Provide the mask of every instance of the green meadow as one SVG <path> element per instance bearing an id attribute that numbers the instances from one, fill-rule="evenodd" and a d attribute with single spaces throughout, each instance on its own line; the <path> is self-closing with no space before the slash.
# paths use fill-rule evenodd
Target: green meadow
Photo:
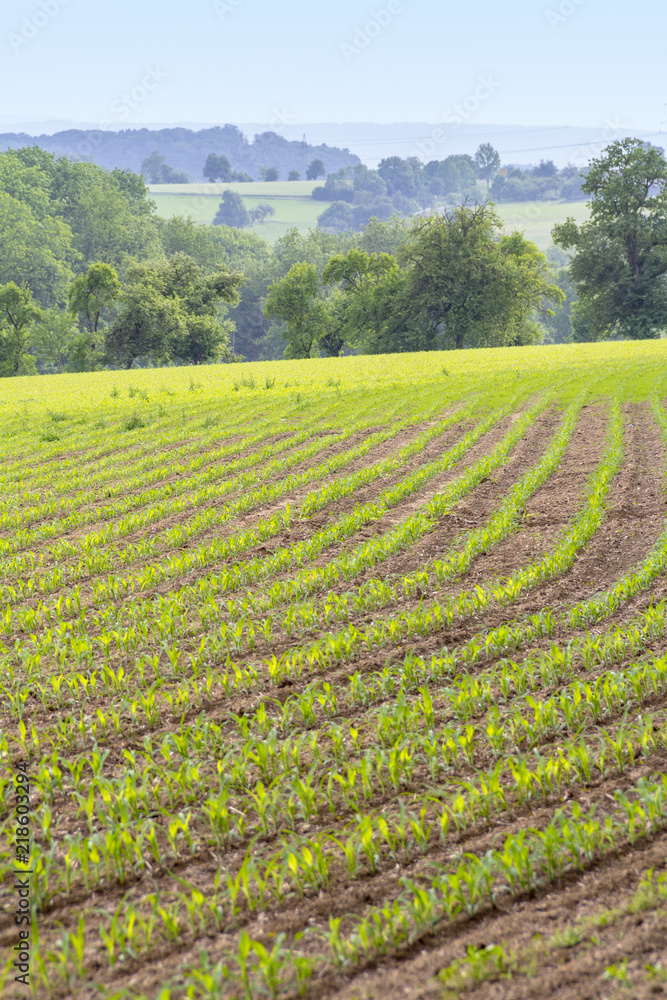
<path id="1" fill-rule="evenodd" d="M 543 252 L 552 244 L 551 233 L 553 226 L 571 216 L 579 225 L 589 217 L 589 209 L 586 201 L 565 202 L 559 201 L 533 201 L 531 202 L 516 202 L 497 205 L 497 211 L 507 230 L 519 229 L 525 232 L 526 237 L 535 243 Z"/>
<path id="2" fill-rule="evenodd" d="M 276 214 L 261 224 L 250 226 L 247 231 L 256 233 L 272 243 L 293 227 L 306 231 L 317 226 L 317 218 L 329 206 L 329 202 L 316 201 L 311 198 L 312 191 L 318 182 L 307 181 L 283 182 L 265 182 L 222 184 L 154 185 L 150 186 L 150 196 L 156 204 L 158 214 L 165 219 L 180 215 L 190 216 L 198 223 L 212 223 L 225 190 L 230 189 L 241 195 L 248 210 L 257 207 L 260 202 L 271 204 Z"/>
<path id="3" fill-rule="evenodd" d="M 272 243 L 294 226 L 303 232 L 316 227 L 318 217 L 331 203 L 312 200 L 312 189 L 322 181 L 274 182 L 150 185 L 150 196 L 157 206 L 157 213 L 165 219 L 180 215 L 190 216 L 198 223 L 212 223 L 224 191 L 230 189 L 240 194 L 249 210 L 263 202 L 271 204 L 276 214 L 263 223 L 249 227 L 249 231 L 257 233 Z M 507 229 L 520 228 L 543 252 L 550 246 L 552 226 L 572 216 L 579 224 L 589 216 L 587 202 L 532 201 L 498 204 L 497 210 Z"/>

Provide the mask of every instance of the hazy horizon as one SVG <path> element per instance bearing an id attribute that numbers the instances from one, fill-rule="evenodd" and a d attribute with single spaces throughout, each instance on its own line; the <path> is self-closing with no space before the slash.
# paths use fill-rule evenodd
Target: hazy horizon
<path id="1" fill-rule="evenodd" d="M 465 123 L 660 131 L 667 94 L 662 77 L 662 34 L 649 26 L 663 12 L 655 2 L 643 6 L 641 19 L 619 0 L 549 0 L 537 7 L 532 0 L 512 0 L 503 7 L 481 0 L 472 13 L 426 0 L 382 0 L 369 6 L 348 0 L 316 10 L 300 0 L 277 6 L 266 0 L 205 0 L 184 11 L 174 0 L 147 0 L 139 7 L 121 0 L 112 7 L 84 6 L 80 0 L 20 0 L 0 13 L 0 32 L 5 56 L 0 67 L 0 81 L 11 98 L 12 113 L 3 120 L 72 121 L 107 128 L 137 127 L 140 122 L 197 124 L 235 122 L 296 125 L 312 123 Z"/>
<path id="2" fill-rule="evenodd" d="M 562 126 L 501 125 L 471 122 L 444 126 L 430 122 L 397 122 L 393 123 L 353 122 L 282 123 L 234 122 L 249 139 L 269 128 L 288 140 L 300 141 L 304 135 L 311 146 L 325 145 L 348 150 L 370 167 L 376 167 L 383 158 L 396 155 L 403 157 L 416 156 L 424 162 L 449 155 L 465 153 L 472 154 L 480 143 L 490 141 L 499 152 L 503 162 L 526 166 L 551 158 L 560 168 L 572 162 L 581 167 L 615 139 L 631 135 L 651 142 L 664 148 L 667 144 L 667 135 L 633 128 L 593 128 Z M 8 121 L 0 116 L 0 133 L 26 135 L 30 137 L 48 136 L 76 128 L 100 131 L 96 123 L 61 120 Z M 196 131 L 228 123 L 220 122 L 136 122 L 117 126 L 105 125 L 105 131 L 150 129 L 155 131 L 181 127 Z"/>

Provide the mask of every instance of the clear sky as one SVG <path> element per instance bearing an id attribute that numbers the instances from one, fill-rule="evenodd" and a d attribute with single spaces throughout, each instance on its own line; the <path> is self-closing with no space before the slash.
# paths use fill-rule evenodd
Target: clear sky
<path id="1" fill-rule="evenodd" d="M 12 0 L 0 8 L 0 87 L 4 116 L 67 119 L 118 128 L 136 122 L 246 122 L 271 123 L 442 121 L 462 113 L 465 121 L 501 124 L 579 125 L 657 130 L 667 117 L 667 80 L 664 73 L 667 12 L 663 0 L 478 0 L 474 5 L 435 0 L 325 0 L 123 0 Z"/>

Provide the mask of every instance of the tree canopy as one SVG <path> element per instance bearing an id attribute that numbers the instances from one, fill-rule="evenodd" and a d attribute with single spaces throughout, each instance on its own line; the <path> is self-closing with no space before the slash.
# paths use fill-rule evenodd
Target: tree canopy
<path id="1" fill-rule="evenodd" d="M 326 330 L 327 315 L 324 303 L 320 300 L 318 272 L 314 264 L 302 262 L 293 264 L 285 277 L 269 286 L 265 309 L 265 316 L 283 321 L 287 324 L 285 356 L 289 358 L 309 358 L 314 346 Z"/>
<path id="2" fill-rule="evenodd" d="M 572 218 L 553 228 L 553 240 L 559 247 L 575 252 L 569 269 L 579 297 L 574 310 L 575 324 L 586 329 L 588 339 L 619 337 L 636 339 L 657 337 L 667 326 L 667 163 L 661 151 L 636 139 L 627 138 L 612 143 L 601 156 L 593 160 L 582 187 L 583 191 L 590 196 L 590 219 L 578 226 Z"/>
<path id="3" fill-rule="evenodd" d="M 173 168 L 167 164 L 165 156 L 157 151 L 155 151 L 142 161 L 141 168 L 141 172 L 148 182 L 154 184 L 168 184 L 187 183 L 191 180 L 187 171 L 180 170 Z"/>
<path id="4" fill-rule="evenodd" d="M 230 323 L 221 319 L 218 309 L 221 303 L 235 304 L 238 300 L 237 288 L 243 282 L 240 274 L 220 266 L 214 274 L 205 275 L 193 259 L 182 253 L 177 253 L 167 260 L 133 265 L 128 274 L 128 282 L 121 295 L 118 316 L 106 333 L 105 344 L 108 357 L 127 368 L 137 359 L 148 355 L 158 362 L 173 361 L 184 364 L 198 364 L 231 356 L 228 347 Z"/>
<path id="5" fill-rule="evenodd" d="M 480 178 L 486 181 L 488 191 L 492 182 L 500 169 L 501 163 L 500 155 L 490 143 L 483 143 L 478 148 L 475 154 L 474 160 Z"/>
<path id="6" fill-rule="evenodd" d="M 306 180 L 316 180 L 326 175 L 326 170 L 323 161 L 316 157 L 308 166 L 306 172 Z"/>
<path id="7" fill-rule="evenodd" d="M 213 221 L 213 225 L 224 225 L 237 228 L 243 228 L 251 224 L 251 219 L 242 197 L 237 192 L 228 189 L 223 192 L 223 197 Z"/>
<path id="8" fill-rule="evenodd" d="M 0 288 L 0 375 L 8 376 L 27 373 L 34 368 L 26 356 L 26 349 L 31 330 L 41 315 L 33 300 L 30 290 L 26 286 L 20 287 L 13 282 L 9 282 Z"/>
<path id="9" fill-rule="evenodd" d="M 461 206 L 460 208 L 414 222 L 410 241 L 399 254 L 410 267 L 409 294 L 414 307 L 422 316 L 424 325 L 443 346 L 456 348 L 505 345 L 524 341 L 527 331 L 527 318 L 536 309 L 548 309 L 549 301 L 560 302 L 559 290 L 549 279 L 548 261 L 544 255 L 518 232 L 499 238 L 502 224 L 492 205 Z"/>

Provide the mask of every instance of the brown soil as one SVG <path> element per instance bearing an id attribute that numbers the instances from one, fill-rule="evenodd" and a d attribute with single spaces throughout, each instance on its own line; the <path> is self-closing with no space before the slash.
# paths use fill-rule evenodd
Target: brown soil
<path id="1" fill-rule="evenodd" d="M 143 811 L 131 830 L 152 816 L 161 831 L 173 812 L 193 812 L 192 833 L 201 840 L 194 856 L 181 845 L 180 855 L 120 883 L 114 870 L 96 890 L 85 890 L 80 870 L 73 871 L 71 893 L 62 888 L 37 914 L 42 953 L 58 953 L 63 930 L 76 931 L 80 914 L 85 915 L 87 975 L 64 983 L 50 958 L 53 997 L 92 1000 L 101 988 L 138 990 L 153 1000 L 167 983 L 175 1000 L 183 1000 L 183 969 L 200 965 L 203 947 L 214 962 L 237 947 L 241 928 L 271 949 L 280 933 L 301 952 L 316 955 L 327 950 L 313 928 L 327 929 L 330 917 L 341 918 L 341 933 L 350 933 L 354 916 L 400 897 L 403 877 L 419 882 L 429 877 L 433 862 L 452 870 L 465 852 L 481 856 L 524 830 L 545 828 L 557 808 L 596 806 L 602 816 L 615 813 L 614 794 L 666 770 L 665 741 L 620 774 L 613 770 L 524 806 L 509 794 L 507 808 L 451 832 L 444 847 L 433 829 L 425 856 L 413 845 L 397 858 L 384 851 L 373 874 L 366 865 L 350 879 L 341 853 L 326 889 L 290 892 L 282 903 L 269 902 L 252 914 L 243 900 L 236 918 L 227 912 L 220 932 L 212 925 L 191 934 L 184 913 L 182 930 L 171 943 L 157 934 L 153 944 L 111 965 L 99 934 L 116 908 L 141 907 L 148 893 L 161 892 L 161 906 L 178 905 L 179 877 L 211 897 L 219 872 L 237 873 L 249 848 L 266 864 L 281 851 L 281 834 L 314 840 L 328 831 L 343 839 L 351 833 L 355 813 L 341 801 L 306 818 L 296 809 L 293 824 L 263 833 L 254 827 L 260 813 L 247 796 L 259 790 L 260 772 L 248 755 L 243 718 L 252 726 L 260 703 L 277 719 L 281 702 L 303 691 L 317 676 L 307 671 L 278 690 L 263 678 L 262 656 L 301 644 L 333 627 L 321 627 L 231 656 L 240 668 L 254 663 L 262 673 L 254 691 L 224 694 L 219 684 L 205 695 L 205 676 L 190 677 L 186 653 L 197 648 L 201 634 L 183 642 L 184 676 L 203 698 L 150 728 L 144 716 L 131 712 L 132 692 L 103 692 L 79 705 L 74 694 L 71 707 L 78 729 L 57 748 L 65 787 L 55 792 L 51 818 L 54 872 L 63 872 L 67 837 L 90 835 L 73 787 L 74 760 L 80 757 L 92 788 L 91 760 L 100 747 L 110 751 L 102 770 L 106 778 L 120 779 L 129 767 L 126 751 L 136 755 L 138 784 L 147 759 L 165 772 L 176 770 L 183 761 L 165 748 L 164 737 L 189 731 L 199 717 L 223 727 L 225 743 L 219 754 L 204 748 L 191 761 L 205 779 L 203 790 L 188 803 L 176 793 L 167 816 Z M 511 977 L 469 983 L 453 994 L 495 1000 L 574 1000 L 665 995 L 658 963 L 667 966 L 667 926 L 659 901 L 640 911 L 631 902 L 647 869 L 667 872 L 667 832 L 628 841 L 621 838 L 613 851 L 593 857 L 584 870 L 569 870 L 556 881 L 544 880 L 529 893 L 502 896 L 473 916 L 442 923 L 407 944 L 338 972 L 330 961 L 318 960 L 305 1000 L 441 1000 L 445 987 L 437 973 L 466 956 L 466 948 L 502 944 L 518 956 Z M 555 612 L 608 586 L 646 555 L 665 526 L 664 447 L 645 405 L 625 406 L 626 445 L 622 468 L 612 484 L 603 525 L 566 574 L 533 589 L 509 605 L 459 621 L 443 633 L 390 645 L 327 672 L 324 677 L 343 697 L 350 673 L 381 671 L 388 661 L 397 665 L 410 648 L 423 657 L 510 620 L 521 620 L 546 607 Z M 608 420 L 603 409 L 586 408 L 559 470 L 527 503 L 520 530 L 475 560 L 467 573 L 448 587 L 423 596 L 425 603 L 504 576 L 552 547 L 582 502 L 582 491 L 600 459 Z M 503 467 L 481 484 L 416 545 L 339 588 L 340 593 L 373 577 L 395 580 L 447 552 L 464 532 L 483 525 L 514 483 L 538 460 L 558 424 L 558 415 L 548 411 L 532 428 Z M 90 670 L 68 658 L 61 668 L 47 652 L 30 681 L 18 652 L 9 653 L 19 684 L 4 682 L 0 722 L 15 762 L 24 756 L 19 746 L 16 711 L 8 700 L 20 689 L 29 692 L 24 719 L 43 741 L 30 766 L 52 769 L 52 745 L 67 713 L 48 710 L 31 690 L 37 677 L 89 675 Z M 450 803 L 476 771 L 493 768 L 497 757 L 480 730 L 474 762 L 438 780 L 436 788 L 422 757 L 400 793 L 375 785 L 360 811 L 398 817 L 400 804 L 418 811 L 428 790 L 441 803 Z M 200 806 L 218 786 L 218 759 L 229 752 L 225 773 L 241 760 L 248 789 L 234 788 L 230 804 L 244 805 L 250 826 L 238 843 L 226 849 L 208 843 Z M 294 723 L 290 738 L 305 737 L 298 769 L 303 777 L 312 768 L 313 788 L 324 789 L 334 765 L 329 723 L 316 705 L 312 721 Z M 460 464 L 401 504 L 390 515 L 314 561 L 317 565 L 394 525 L 459 474 Z M 386 477 L 292 528 L 288 542 L 304 539 L 329 519 L 372 499 L 398 477 Z M 352 762 L 378 746 L 378 703 L 340 714 L 334 723 L 354 722 L 359 743 Z M 667 581 L 662 580 L 597 627 L 600 632 L 629 619 L 651 600 L 667 595 Z M 13 948 L 12 892 L 9 880 L 0 894 L 0 947 Z M 452 697 L 447 681 L 433 687 L 436 731 L 453 722 Z M 615 734 L 623 723 L 621 710 L 581 730 L 581 739 L 594 748 L 604 732 Z M 116 654 L 111 665 L 133 667 L 140 653 L 163 655 L 161 641 L 148 634 L 139 649 Z M 462 423 L 429 446 L 401 475 L 458 441 L 468 427 Z M 120 713 L 120 732 L 92 739 L 97 709 Z M 417 606 L 419 596 L 350 620 L 357 626 Z M 641 706 L 654 714 L 655 732 L 664 732 L 667 699 L 661 691 Z M 504 421 L 469 451 L 467 463 L 487 453 L 508 427 Z M 393 451 L 417 432 L 414 428 L 359 462 L 359 467 Z M 239 518 L 229 529 L 239 531 L 279 508 L 285 501 Z M 540 754 L 554 752 L 564 741 L 562 732 L 539 743 Z M 178 683 L 165 669 L 161 691 L 175 693 Z M 177 580 L 141 597 L 145 601 L 187 581 Z M 624 961 L 629 988 L 610 972 Z M 518 696 L 500 710 L 504 718 L 524 702 Z M 471 666 L 470 673 L 489 672 L 493 659 Z M 227 985 L 218 996 L 240 997 L 239 986 Z M 320 729 L 319 759 L 307 739 Z M 46 855 L 45 830 L 35 829 L 36 841 Z M 561 625 L 557 640 L 563 644 L 575 634 Z M 539 698 L 558 692 L 555 686 L 534 693 Z M 516 656 L 550 646 L 551 638 Z M 280 776 L 285 789 L 297 772 Z M 103 804 L 91 819 L 97 830 Z M 9 985 L 4 996 L 24 995 Z M 47 997 L 46 989 L 37 983 L 35 995 Z M 49 644 L 45 626 L 37 638 Z M 481 727 L 485 712 L 471 720 Z M 85 618 L 76 629 L 86 634 Z"/>

